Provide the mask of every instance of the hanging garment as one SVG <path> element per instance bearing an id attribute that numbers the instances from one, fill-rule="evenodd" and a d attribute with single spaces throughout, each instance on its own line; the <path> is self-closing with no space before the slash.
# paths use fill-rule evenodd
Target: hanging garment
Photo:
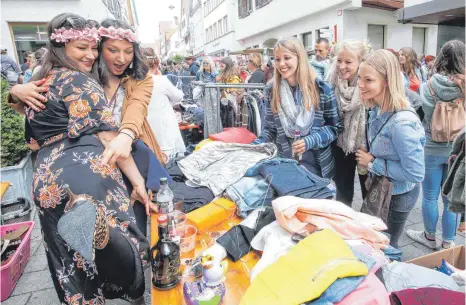
<path id="1" fill-rule="evenodd" d="M 388 229 L 381 219 L 369 215 L 354 211 L 353 209 L 338 201 L 323 199 L 304 199 L 296 197 L 285 196 L 275 199 L 272 203 L 278 222 L 286 229 L 291 232 L 302 232 L 309 223 L 319 229 L 331 229 L 345 239 L 351 240 L 358 239 L 364 240 L 370 244 L 376 249 L 383 249 L 389 244 L 389 238 L 381 231 Z"/>
<path id="2" fill-rule="evenodd" d="M 268 159 L 275 157 L 277 150 L 276 146 L 270 143 L 258 145 L 237 144 L 217 142 L 214 142 L 178 162 L 180 168 L 188 179 L 199 185 L 210 187 L 215 196 L 219 196 L 226 188 L 241 179 L 249 168 L 261 160 Z"/>
<path id="3" fill-rule="evenodd" d="M 217 88 L 205 88 L 204 95 L 203 104 L 205 120 L 204 132 L 204 136 L 207 138 L 210 134 L 217 133 L 221 132 L 223 128 L 221 123 L 220 112 L 220 108 L 219 97 L 217 94 Z"/>
<path id="4" fill-rule="evenodd" d="M 323 292 L 339 278 L 343 278 L 351 276 L 362 276 L 368 274 L 368 268 L 355 257 L 349 246 L 335 233 L 330 230 L 323 230 L 314 233 L 302 240 L 285 255 L 259 273 L 248 288 L 242 298 L 240 304 L 247 305 L 267 304 L 268 305 L 297 304 L 316 299 L 321 296 Z"/>

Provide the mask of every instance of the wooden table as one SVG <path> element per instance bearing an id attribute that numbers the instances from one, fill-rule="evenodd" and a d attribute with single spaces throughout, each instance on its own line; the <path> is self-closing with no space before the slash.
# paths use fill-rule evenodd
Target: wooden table
<path id="1" fill-rule="evenodd" d="M 223 300 L 222 305 L 238 305 L 244 293 L 250 284 L 250 271 L 260 258 L 259 254 L 253 250 L 239 261 L 233 262 L 227 259 L 228 263 L 228 271 L 226 275 L 226 292 Z M 182 289 L 185 278 L 184 277 L 176 287 L 168 291 L 162 291 L 155 289 L 152 285 L 152 305 L 186 305 Z M 213 228 L 208 232 L 197 236 L 196 243 L 195 256 L 200 255 L 200 253 L 208 247 L 207 243 L 213 242 L 210 236 L 210 232 L 226 231 L 241 221 L 240 217 L 225 222 Z M 157 213 L 151 216 L 151 245 L 154 246 L 158 239 Z"/>

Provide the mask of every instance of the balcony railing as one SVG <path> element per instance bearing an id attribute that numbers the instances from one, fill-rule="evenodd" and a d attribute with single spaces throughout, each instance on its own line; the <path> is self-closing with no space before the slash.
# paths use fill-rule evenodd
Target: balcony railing
<path id="1" fill-rule="evenodd" d="M 242 19 L 250 15 L 252 11 L 252 0 L 238 0 L 238 14 L 240 19 Z"/>
<path id="2" fill-rule="evenodd" d="M 258 9 L 263 7 L 270 3 L 273 0 L 255 0 L 255 8 Z"/>

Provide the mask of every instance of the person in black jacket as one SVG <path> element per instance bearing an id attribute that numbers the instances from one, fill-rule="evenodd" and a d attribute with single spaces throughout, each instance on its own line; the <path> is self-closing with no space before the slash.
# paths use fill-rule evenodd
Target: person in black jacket
<path id="1" fill-rule="evenodd" d="M 248 70 L 252 73 L 247 83 L 260 83 L 264 84 L 266 83 L 265 78 L 265 74 L 263 70 L 261 69 L 263 62 L 263 58 L 261 54 L 259 53 L 252 53 L 248 61 Z"/>

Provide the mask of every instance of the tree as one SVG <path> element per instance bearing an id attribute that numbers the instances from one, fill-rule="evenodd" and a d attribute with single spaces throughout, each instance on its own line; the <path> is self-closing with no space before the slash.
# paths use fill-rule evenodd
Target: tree
<path id="1" fill-rule="evenodd" d="M 171 59 L 175 64 L 177 64 L 181 63 L 184 59 L 184 57 L 178 54 L 176 54 L 172 56 Z"/>
<path id="2" fill-rule="evenodd" d="M 30 150 L 26 145 L 24 135 L 25 117 L 16 113 L 13 109 L 9 107 L 6 100 L 9 90 L 8 83 L 2 77 L 1 82 L 1 125 L 2 129 L 1 138 L 1 167 L 16 165 L 25 157 Z"/>

